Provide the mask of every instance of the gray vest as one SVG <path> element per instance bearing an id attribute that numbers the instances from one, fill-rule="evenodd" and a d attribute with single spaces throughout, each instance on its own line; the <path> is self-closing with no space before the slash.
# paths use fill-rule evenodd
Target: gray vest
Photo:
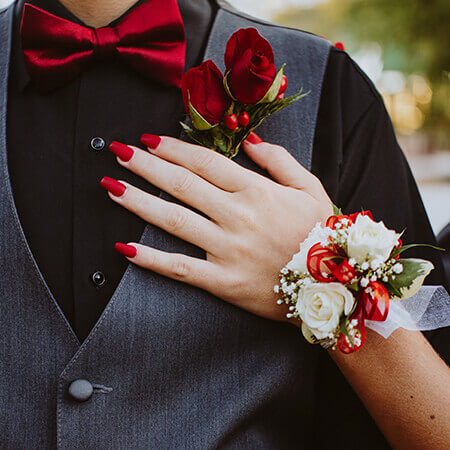
<path id="1" fill-rule="evenodd" d="M 170 280 L 130 264 L 102 315 L 87 338 L 81 345 L 46 284 L 27 243 L 15 206 L 8 172 L 6 139 L 7 87 L 13 7 L 0 12 L 0 447 L 11 449 L 45 448 L 82 449 L 124 449 L 291 448 L 304 445 L 311 427 L 315 373 L 319 349 L 309 346 L 294 327 L 260 318 L 234 307 L 199 289 Z M 256 27 L 273 45 L 277 68 L 285 61 L 289 81 L 288 94 L 301 87 L 312 92 L 309 96 L 270 118 L 257 130 L 263 139 L 286 146 L 305 167 L 310 168 L 313 140 L 322 82 L 330 46 L 328 41 L 300 31 L 277 26 L 238 13 L 221 1 L 203 57 L 213 59 L 222 70 L 225 44 L 231 33 L 242 27 Z M 168 251 L 175 251 L 202 257 L 202 251 L 148 224 L 139 242 Z M 88 379 L 94 393 L 86 402 L 77 401 L 69 393 L 73 380 Z M 254 170 L 259 170 L 242 153 L 236 161 Z"/>

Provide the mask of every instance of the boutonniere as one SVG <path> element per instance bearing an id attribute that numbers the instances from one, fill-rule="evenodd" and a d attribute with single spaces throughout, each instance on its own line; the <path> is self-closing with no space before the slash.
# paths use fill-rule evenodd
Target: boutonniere
<path id="1" fill-rule="evenodd" d="M 200 144 L 232 158 L 238 153 L 240 145 L 248 136 L 265 118 L 297 101 L 308 94 L 300 92 L 284 99 L 284 95 L 287 85 L 287 76 L 283 73 L 285 64 L 277 71 L 274 62 L 274 55 L 270 43 L 260 35 L 254 27 L 235 31 L 227 42 L 224 58 L 226 67 L 224 76 L 212 60 L 208 60 L 186 72 L 182 80 L 182 92 L 186 113 L 191 118 L 192 127 L 180 121 L 188 137 Z"/>

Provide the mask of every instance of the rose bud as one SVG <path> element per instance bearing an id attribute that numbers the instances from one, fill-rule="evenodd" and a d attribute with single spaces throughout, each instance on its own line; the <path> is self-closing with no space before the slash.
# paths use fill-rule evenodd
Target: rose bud
<path id="1" fill-rule="evenodd" d="M 246 29 L 241 29 L 233 33 L 227 43 L 225 52 L 226 80 L 230 92 L 239 102 L 247 104 L 255 103 L 262 99 L 271 86 L 277 74 L 274 62 L 274 56 L 272 48 L 268 41 L 261 36 L 255 28 L 248 28 Z"/>
<path id="2" fill-rule="evenodd" d="M 186 112 L 191 118 L 196 128 L 201 129 L 208 129 L 212 125 L 221 122 L 232 101 L 227 94 L 223 86 L 223 77 L 221 71 L 212 60 L 208 60 L 201 63 L 199 66 L 192 68 L 185 73 L 182 79 L 182 94 Z M 194 113 L 189 107 L 189 100 L 191 105 L 195 109 Z M 201 116 L 199 117 L 195 114 L 195 110 Z M 203 118 L 207 123 L 202 123 Z"/>

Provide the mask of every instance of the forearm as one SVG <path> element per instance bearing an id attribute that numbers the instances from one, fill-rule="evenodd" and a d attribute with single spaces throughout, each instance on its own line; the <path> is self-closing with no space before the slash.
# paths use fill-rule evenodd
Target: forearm
<path id="1" fill-rule="evenodd" d="M 387 439 L 394 448 L 421 449 L 442 449 L 450 447 L 450 382 L 449 369 L 432 348 L 420 332 L 409 331 L 399 328 L 387 339 L 368 329 L 366 344 L 358 351 L 349 355 L 330 350 L 330 354 L 348 381 L 352 386 Z"/>

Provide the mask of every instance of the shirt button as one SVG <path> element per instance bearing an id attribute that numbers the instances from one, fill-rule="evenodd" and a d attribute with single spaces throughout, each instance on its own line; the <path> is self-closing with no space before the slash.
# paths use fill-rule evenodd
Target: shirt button
<path id="1" fill-rule="evenodd" d="M 93 387 L 91 383 L 87 380 L 83 379 L 79 379 L 72 382 L 69 386 L 68 391 L 70 396 L 74 399 L 80 402 L 86 401 L 92 396 L 93 392 Z"/>
<path id="2" fill-rule="evenodd" d="M 90 144 L 93 149 L 97 151 L 98 151 L 102 150 L 105 146 L 105 140 L 100 137 L 95 137 L 91 140 Z"/>
<path id="3" fill-rule="evenodd" d="M 94 284 L 98 286 L 104 284 L 106 278 L 104 274 L 100 271 L 95 271 L 91 276 L 91 278 Z"/>

